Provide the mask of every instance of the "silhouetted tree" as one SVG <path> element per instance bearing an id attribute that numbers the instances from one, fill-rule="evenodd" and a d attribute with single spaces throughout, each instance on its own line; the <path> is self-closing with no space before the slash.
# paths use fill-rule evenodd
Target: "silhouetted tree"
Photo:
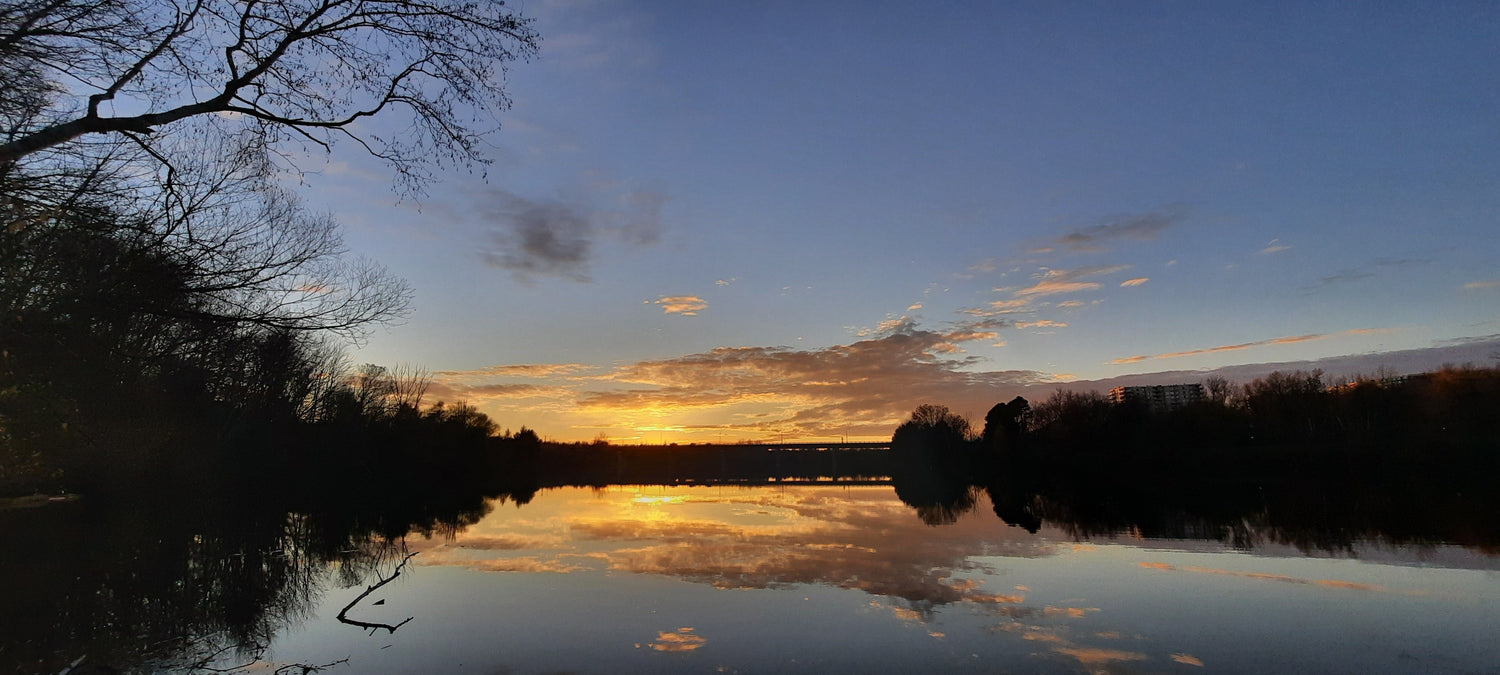
<path id="1" fill-rule="evenodd" d="M 498 2 L 466 2 L 459 0 L 258 0 L 21 0 L 0 5 L 0 147 L 0 169 L 38 154 L 75 155 L 89 135 L 113 138 L 136 145 L 158 160 L 168 161 L 163 139 L 188 130 L 187 122 L 226 138 L 243 135 L 249 147 L 268 150 L 288 140 L 327 147 L 337 138 L 349 138 L 394 166 L 402 180 L 425 179 L 423 167 L 438 159 L 484 163 L 477 141 L 487 129 L 473 127 L 477 115 L 507 106 L 503 75 L 509 62 L 535 54 L 538 39 L 529 22 Z M 356 122 L 402 108 L 407 115 L 406 127 L 382 134 L 361 133 Z"/>
<path id="2" fill-rule="evenodd" d="M 1325 420 L 1327 410 L 1325 389 L 1321 380 L 1322 370 L 1310 372 L 1297 371 L 1292 373 L 1276 371 L 1245 386 L 1246 404 L 1252 415 L 1258 433 L 1279 440 L 1310 439 L 1319 433 L 1319 424 Z"/>
<path id="3" fill-rule="evenodd" d="M 963 416 L 951 412 L 946 406 L 925 404 L 914 410 L 909 420 L 895 430 L 892 441 L 893 450 L 902 455 L 916 455 L 947 456 L 961 453 L 970 441 L 972 433 L 970 424 Z"/>
<path id="4" fill-rule="evenodd" d="M 1031 423 L 1031 407 L 1024 397 L 1017 396 L 1007 403 L 996 404 L 986 415 L 982 438 L 986 446 L 993 450 L 1002 450 L 1014 449 Z"/>
<path id="5" fill-rule="evenodd" d="M 1228 382 L 1225 378 L 1214 376 L 1204 380 L 1203 385 L 1206 395 L 1207 400 L 1218 405 L 1229 405 L 1233 394 L 1234 386 Z"/>
<path id="6" fill-rule="evenodd" d="M 1081 392 L 1069 390 L 1058 390 L 1032 409 L 1032 422 L 1038 436 L 1055 445 L 1078 445 L 1101 441 L 1109 423 L 1112 407 L 1109 401 L 1096 391 Z"/>

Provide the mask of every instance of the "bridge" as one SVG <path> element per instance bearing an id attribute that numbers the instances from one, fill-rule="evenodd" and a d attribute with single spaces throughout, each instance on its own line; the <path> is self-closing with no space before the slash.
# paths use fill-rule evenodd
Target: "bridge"
<path id="1" fill-rule="evenodd" d="M 813 442 L 783 443 L 626 446 L 563 446 L 546 449 L 538 460 L 544 484 L 557 480 L 575 482 L 662 484 L 773 485 L 796 483 L 851 485 L 886 485 L 892 472 L 893 459 L 889 442 Z"/>
<path id="2" fill-rule="evenodd" d="M 853 442 L 811 441 L 810 442 L 778 443 L 686 444 L 688 445 L 675 444 L 648 446 L 626 446 L 624 447 L 657 448 L 671 448 L 675 451 L 688 450 L 716 450 L 732 452 L 741 451 L 811 451 L 815 452 L 826 451 L 848 451 L 889 450 L 891 446 L 890 441 L 876 442 Z"/>

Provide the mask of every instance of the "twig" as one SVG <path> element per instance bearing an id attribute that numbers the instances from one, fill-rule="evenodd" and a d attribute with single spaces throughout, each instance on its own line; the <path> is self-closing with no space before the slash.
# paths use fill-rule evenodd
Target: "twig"
<path id="1" fill-rule="evenodd" d="M 395 625 L 372 622 L 366 622 L 347 618 L 347 612 L 372 593 L 397 578 L 410 559 L 420 552 L 415 551 L 408 554 L 396 567 L 392 574 L 386 578 L 381 578 L 379 582 L 370 586 L 341 610 L 336 619 L 342 623 L 370 630 L 372 635 L 378 629 L 386 629 L 390 635 L 415 617 L 409 617 Z"/>

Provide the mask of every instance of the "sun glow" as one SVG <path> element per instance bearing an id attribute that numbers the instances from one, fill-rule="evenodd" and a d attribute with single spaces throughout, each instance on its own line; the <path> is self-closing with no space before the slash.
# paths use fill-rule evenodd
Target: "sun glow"
<path id="1" fill-rule="evenodd" d="M 649 496 L 637 495 L 630 500 L 635 504 L 657 505 L 670 504 L 678 504 L 686 502 L 687 497 L 678 495 L 668 496 Z"/>

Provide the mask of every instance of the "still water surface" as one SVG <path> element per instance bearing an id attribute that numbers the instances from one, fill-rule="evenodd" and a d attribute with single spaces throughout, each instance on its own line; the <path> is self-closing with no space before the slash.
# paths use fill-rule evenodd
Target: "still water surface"
<path id="1" fill-rule="evenodd" d="M 523 507 L 504 503 L 455 536 L 409 537 L 407 547 L 417 552 L 400 576 L 349 610 L 350 619 L 391 624 L 412 618 L 396 632 L 362 630 L 336 621 L 334 616 L 366 587 L 326 588 L 302 619 L 281 630 L 263 656 L 265 663 L 325 663 L 348 657 L 344 670 L 358 673 L 621 671 L 820 672 L 834 671 L 1173 672 L 1500 672 L 1500 556 L 1452 545 L 1394 546 L 1372 541 L 1308 551 L 1252 535 L 1252 546 L 1237 548 L 1212 540 L 1141 538 L 1129 532 L 1080 540 L 1046 523 L 1035 534 L 997 519 L 984 497 L 950 524 L 928 525 L 887 486 L 790 486 L 766 487 L 660 487 L 566 488 L 542 491 Z"/>

